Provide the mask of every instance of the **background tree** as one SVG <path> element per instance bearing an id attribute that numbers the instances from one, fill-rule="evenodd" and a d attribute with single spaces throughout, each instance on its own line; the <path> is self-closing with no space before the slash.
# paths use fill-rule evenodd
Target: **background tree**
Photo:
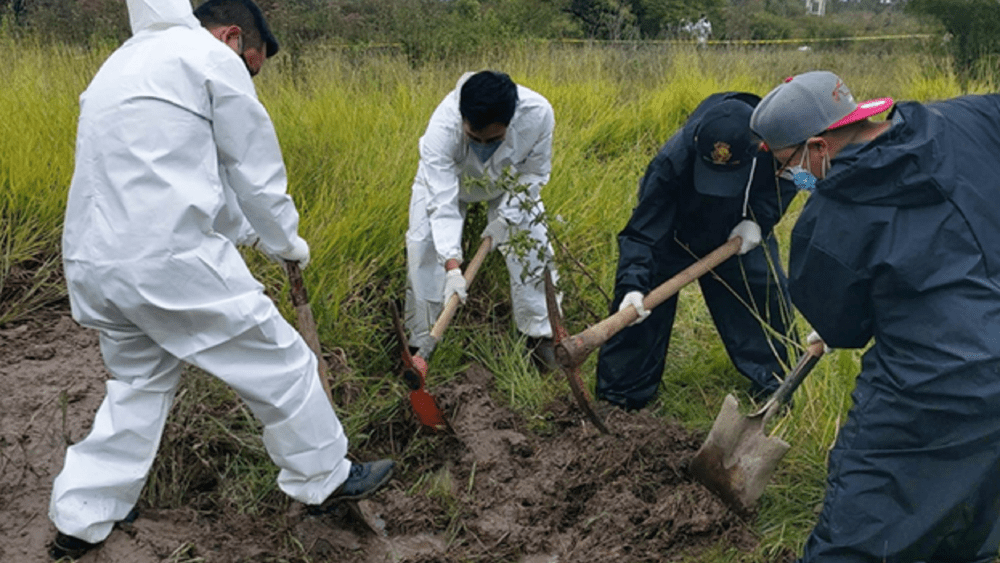
<path id="1" fill-rule="evenodd" d="M 83 44 L 96 39 L 100 40 L 109 39 L 120 41 L 129 36 L 128 17 L 124 7 L 124 2 L 117 0 L 0 0 L 0 16 L 11 22 L 16 30 L 36 34 L 44 39 L 69 43 Z"/>
<path id="2" fill-rule="evenodd" d="M 639 28 L 644 38 L 668 37 L 675 34 L 683 22 L 695 22 L 704 14 L 713 25 L 713 36 L 720 37 L 725 35 L 724 12 L 728 4 L 727 0 L 630 0 L 631 8 L 637 17 Z"/>
<path id="3" fill-rule="evenodd" d="M 987 70 L 980 68 L 983 62 L 994 60 L 1000 51 L 1000 4 L 995 0 L 911 0 L 906 8 L 910 13 L 928 16 L 941 23 L 949 37 L 948 47 L 953 57 L 957 71 L 967 79 L 979 70 Z"/>
<path id="4" fill-rule="evenodd" d="M 580 26 L 587 38 L 595 39 L 618 40 L 625 39 L 638 39 L 637 19 L 627 1 L 611 0 L 570 0 L 564 10 L 571 15 Z"/>
<path id="5" fill-rule="evenodd" d="M 703 13 L 712 23 L 712 40 L 794 40 L 824 39 L 813 47 L 848 48 L 852 43 L 829 40 L 856 35 L 897 34 L 927 32 L 914 23 L 918 18 L 877 0 L 830 0 L 825 17 L 806 16 L 803 0 L 258 0 L 281 41 L 283 53 L 297 61 L 308 46 L 319 44 L 363 46 L 382 45 L 402 49 L 414 64 L 500 47 L 517 40 L 584 38 L 600 40 L 693 39 L 680 30 L 685 22 L 695 23 Z M 123 0 L 0 0 L 0 15 L 5 33 L 34 35 L 48 41 L 77 45 L 99 42 L 119 43 L 131 36 Z M 954 38 L 949 45 L 958 69 L 967 71 L 978 65 L 983 71 L 998 48 L 998 0 L 910 0 L 913 12 L 928 21 L 942 21 Z"/>

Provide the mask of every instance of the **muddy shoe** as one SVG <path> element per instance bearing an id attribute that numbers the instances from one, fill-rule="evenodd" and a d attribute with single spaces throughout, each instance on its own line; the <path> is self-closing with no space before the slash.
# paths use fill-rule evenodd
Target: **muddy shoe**
<path id="1" fill-rule="evenodd" d="M 551 338 L 545 338 L 527 337 L 527 347 L 532 361 L 538 370 L 543 373 L 560 370 L 561 367 L 556 358 L 555 354 L 554 343 Z"/>
<path id="2" fill-rule="evenodd" d="M 56 537 L 49 547 L 49 555 L 51 559 L 57 561 L 76 560 L 99 545 L 99 543 L 90 543 L 72 536 L 58 532 Z"/>
<path id="3" fill-rule="evenodd" d="M 329 513 L 337 510 L 339 503 L 362 500 L 381 489 L 391 478 L 395 464 L 392 460 L 384 459 L 372 462 L 352 463 L 347 480 L 320 505 L 314 505 L 308 508 L 308 513 L 313 515 Z"/>
<path id="4" fill-rule="evenodd" d="M 94 548 L 100 545 L 100 543 L 90 543 L 68 535 L 58 532 L 56 537 L 53 542 L 49 545 L 49 554 L 52 559 L 57 561 L 62 560 L 74 560 L 79 558 Z M 138 507 L 133 507 L 123 520 L 116 523 L 116 527 L 123 524 L 128 525 L 134 523 L 138 517 L 139 511 Z"/>

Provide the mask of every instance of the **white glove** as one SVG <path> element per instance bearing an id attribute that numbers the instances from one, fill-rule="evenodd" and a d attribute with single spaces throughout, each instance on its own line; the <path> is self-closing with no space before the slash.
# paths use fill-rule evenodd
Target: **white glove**
<path id="1" fill-rule="evenodd" d="M 463 276 L 460 268 L 455 268 L 447 271 L 443 297 L 443 301 L 446 305 L 452 294 L 457 294 L 464 305 L 467 295 L 466 286 L 466 281 Z"/>
<path id="2" fill-rule="evenodd" d="M 737 236 L 741 237 L 742 241 L 739 251 L 736 254 L 743 255 L 755 248 L 760 244 L 762 239 L 759 225 L 755 222 L 751 220 L 743 220 L 730 232 L 729 240 Z"/>
<path id="3" fill-rule="evenodd" d="M 510 234 L 510 227 L 506 219 L 502 216 L 498 216 L 488 224 L 481 234 L 481 238 L 491 237 L 491 251 L 496 250 L 497 247 L 508 242 Z"/>
<path id="4" fill-rule="evenodd" d="M 296 237 L 290 249 L 281 253 L 277 253 L 278 257 L 283 260 L 297 262 L 300 268 L 304 270 L 310 261 L 310 252 L 309 247 L 305 240 L 300 237 Z"/>
<path id="5" fill-rule="evenodd" d="M 638 313 L 638 318 L 628 326 L 633 326 L 637 325 L 646 319 L 650 314 L 650 312 L 646 310 L 643 304 L 643 294 L 638 291 L 631 291 L 625 295 L 619 307 L 619 312 L 629 306 L 633 306 Z"/>
<path id="6" fill-rule="evenodd" d="M 824 345 L 823 348 L 824 353 L 829 353 L 831 350 L 825 343 L 818 333 L 814 329 L 807 337 L 806 341 L 809 346 L 817 342 L 823 342 Z"/>

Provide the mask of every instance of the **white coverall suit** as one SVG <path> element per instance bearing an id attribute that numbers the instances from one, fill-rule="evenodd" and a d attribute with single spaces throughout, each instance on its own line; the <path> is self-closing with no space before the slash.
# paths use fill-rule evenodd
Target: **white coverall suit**
<path id="1" fill-rule="evenodd" d="M 294 328 L 285 321 L 246 266 L 234 243 L 256 239 L 273 254 L 286 253 L 297 239 L 298 214 L 286 188 L 286 173 L 273 126 L 240 56 L 199 24 L 187 0 L 128 1 L 134 36 L 109 57 L 81 97 L 74 178 L 70 187 L 63 239 L 64 263 L 74 320 L 100 331 L 100 347 L 111 378 L 88 437 L 67 449 L 64 468 L 54 481 L 49 517 L 61 532 L 92 543 L 102 542 L 135 505 L 152 464 L 185 362 L 200 367 L 230 385 L 263 424 L 263 441 L 272 460 L 280 467 L 278 486 L 295 500 L 314 505 L 326 499 L 348 477 L 347 439 L 318 377 L 316 358 Z"/>
<path id="2" fill-rule="evenodd" d="M 459 101 L 461 86 L 475 73 L 466 73 L 435 110 L 419 143 L 420 163 L 412 188 L 406 244 L 408 269 L 408 283 L 406 299 L 406 322 L 411 346 L 420 347 L 430 342 L 429 332 L 443 308 L 443 296 L 446 274 L 444 263 L 450 259 L 462 260 L 461 238 L 468 203 L 488 201 L 488 223 L 500 215 L 507 220 L 512 233 L 525 230 L 537 243 L 545 256 L 532 252 L 520 259 L 501 245 L 509 273 L 514 319 L 519 331 L 531 337 L 551 337 L 541 270 L 553 255 L 545 225 L 537 219 L 544 211 L 539 193 L 550 177 L 554 120 L 553 108 L 543 96 L 523 86 L 517 85 L 518 103 L 502 144 L 484 164 L 469 147 L 469 141 L 463 130 Z M 522 205 L 526 196 L 512 194 L 499 187 L 485 187 L 469 184 L 468 179 L 488 177 L 495 181 L 508 166 L 521 185 L 527 186 L 527 197 L 534 205 Z M 524 267 L 534 274 L 521 281 Z"/>

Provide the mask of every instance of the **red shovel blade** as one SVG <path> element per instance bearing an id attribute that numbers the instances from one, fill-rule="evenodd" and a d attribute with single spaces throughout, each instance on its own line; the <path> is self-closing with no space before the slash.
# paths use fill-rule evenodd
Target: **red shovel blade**
<path id="1" fill-rule="evenodd" d="M 448 424 L 445 419 L 443 413 L 430 393 L 425 390 L 426 375 L 428 368 L 426 361 L 422 357 L 409 355 L 408 347 L 404 346 L 404 370 L 403 377 L 410 389 L 409 397 L 412 409 L 421 424 L 438 431 L 442 431 L 448 428 Z"/>
<path id="2" fill-rule="evenodd" d="M 425 390 L 421 388 L 410 392 L 409 397 L 412 409 L 421 424 L 437 431 L 443 431 L 448 429 L 448 424 L 444 417 L 433 396 Z"/>
<path id="3" fill-rule="evenodd" d="M 403 378 L 410 390 L 409 396 L 411 407 L 419 422 L 424 426 L 440 432 L 450 427 L 432 395 L 425 390 L 425 382 L 428 369 L 426 361 L 421 356 L 413 356 L 410 352 L 408 342 L 397 306 L 392 306 L 392 313 L 395 330 L 401 346 L 401 357 L 403 365 Z"/>

